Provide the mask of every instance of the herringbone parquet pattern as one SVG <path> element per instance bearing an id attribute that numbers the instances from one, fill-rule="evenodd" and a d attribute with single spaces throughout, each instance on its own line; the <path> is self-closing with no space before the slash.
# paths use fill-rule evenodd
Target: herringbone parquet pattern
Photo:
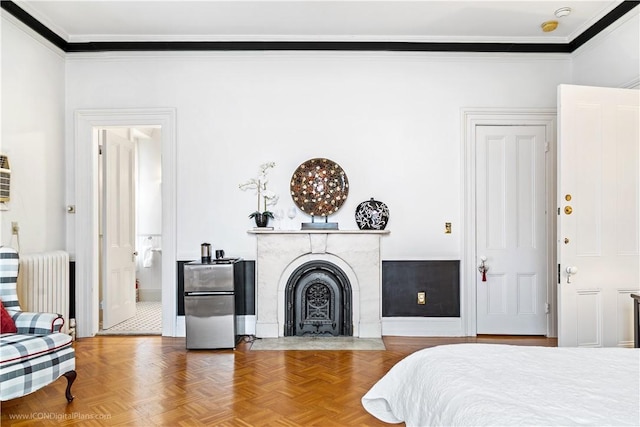
<path id="1" fill-rule="evenodd" d="M 77 340 L 75 344 L 78 377 L 73 386 L 74 401 L 68 405 L 64 395 L 66 383 L 64 379 L 27 396 L 2 403 L 2 425 L 27 426 L 38 425 L 127 426 L 381 426 L 386 425 L 368 414 L 361 406 L 360 400 L 367 390 L 398 361 L 416 350 L 434 345 L 464 342 L 488 342 L 556 346 L 555 340 L 539 338 L 416 338 L 384 337 L 386 351 L 249 351 L 250 344 L 243 343 L 235 350 L 186 351 L 184 338 L 102 336 Z"/>

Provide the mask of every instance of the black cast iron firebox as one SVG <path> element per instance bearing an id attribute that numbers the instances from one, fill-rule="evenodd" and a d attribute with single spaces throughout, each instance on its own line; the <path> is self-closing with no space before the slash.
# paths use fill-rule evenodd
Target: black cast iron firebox
<path id="1" fill-rule="evenodd" d="M 352 336 L 352 293 L 350 283 L 345 273 L 336 265 L 327 261 L 317 260 L 305 263 L 296 269 L 288 280 L 285 291 L 285 336 Z"/>

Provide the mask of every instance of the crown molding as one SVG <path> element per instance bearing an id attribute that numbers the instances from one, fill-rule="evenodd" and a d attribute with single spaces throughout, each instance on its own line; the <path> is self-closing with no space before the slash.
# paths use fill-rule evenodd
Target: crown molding
<path id="1" fill-rule="evenodd" d="M 2 8 L 63 51 L 69 53 L 97 52 L 150 51 L 273 51 L 386 51 L 409 52 L 453 52 L 504 53 L 571 53 L 601 32 L 628 12 L 640 4 L 640 1 L 624 1 L 578 36 L 568 43 L 463 42 L 385 41 L 339 41 L 317 40 L 292 41 L 280 40 L 257 41 L 253 40 L 209 41 L 107 41 L 69 42 L 27 12 L 12 1 L 1 0 Z"/>

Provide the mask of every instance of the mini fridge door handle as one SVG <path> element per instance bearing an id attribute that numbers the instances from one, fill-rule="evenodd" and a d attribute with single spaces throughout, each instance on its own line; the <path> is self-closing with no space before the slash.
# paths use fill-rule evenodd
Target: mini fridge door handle
<path id="1" fill-rule="evenodd" d="M 210 296 L 229 295 L 233 295 L 236 293 L 233 291 L 223 291 L 219 292 L 203 291 L 195 291 L 193 292 L 185 292 L 185 296 Z"/>

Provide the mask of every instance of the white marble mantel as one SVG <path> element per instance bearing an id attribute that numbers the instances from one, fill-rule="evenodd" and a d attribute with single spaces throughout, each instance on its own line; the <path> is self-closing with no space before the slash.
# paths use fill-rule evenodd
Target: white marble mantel
<path id="1" fill-rule="evenodd" d="M 256 279 L 256 336 L 262 338 L 272 338 L 284 336 L 285 312 L 284 304 L 286 283 L 295 269 L 309 261 L 322 260 L 330 262 L 342 269 L 349 279 L 352 289 L 353 337 L 378 338 L 382 336 L 381 319 L 381 270 L 380 241 L 382 236 L 390 233 L 386 230 L 249 230 L 248 233 L 255 235 L 257 242 Z"/>

